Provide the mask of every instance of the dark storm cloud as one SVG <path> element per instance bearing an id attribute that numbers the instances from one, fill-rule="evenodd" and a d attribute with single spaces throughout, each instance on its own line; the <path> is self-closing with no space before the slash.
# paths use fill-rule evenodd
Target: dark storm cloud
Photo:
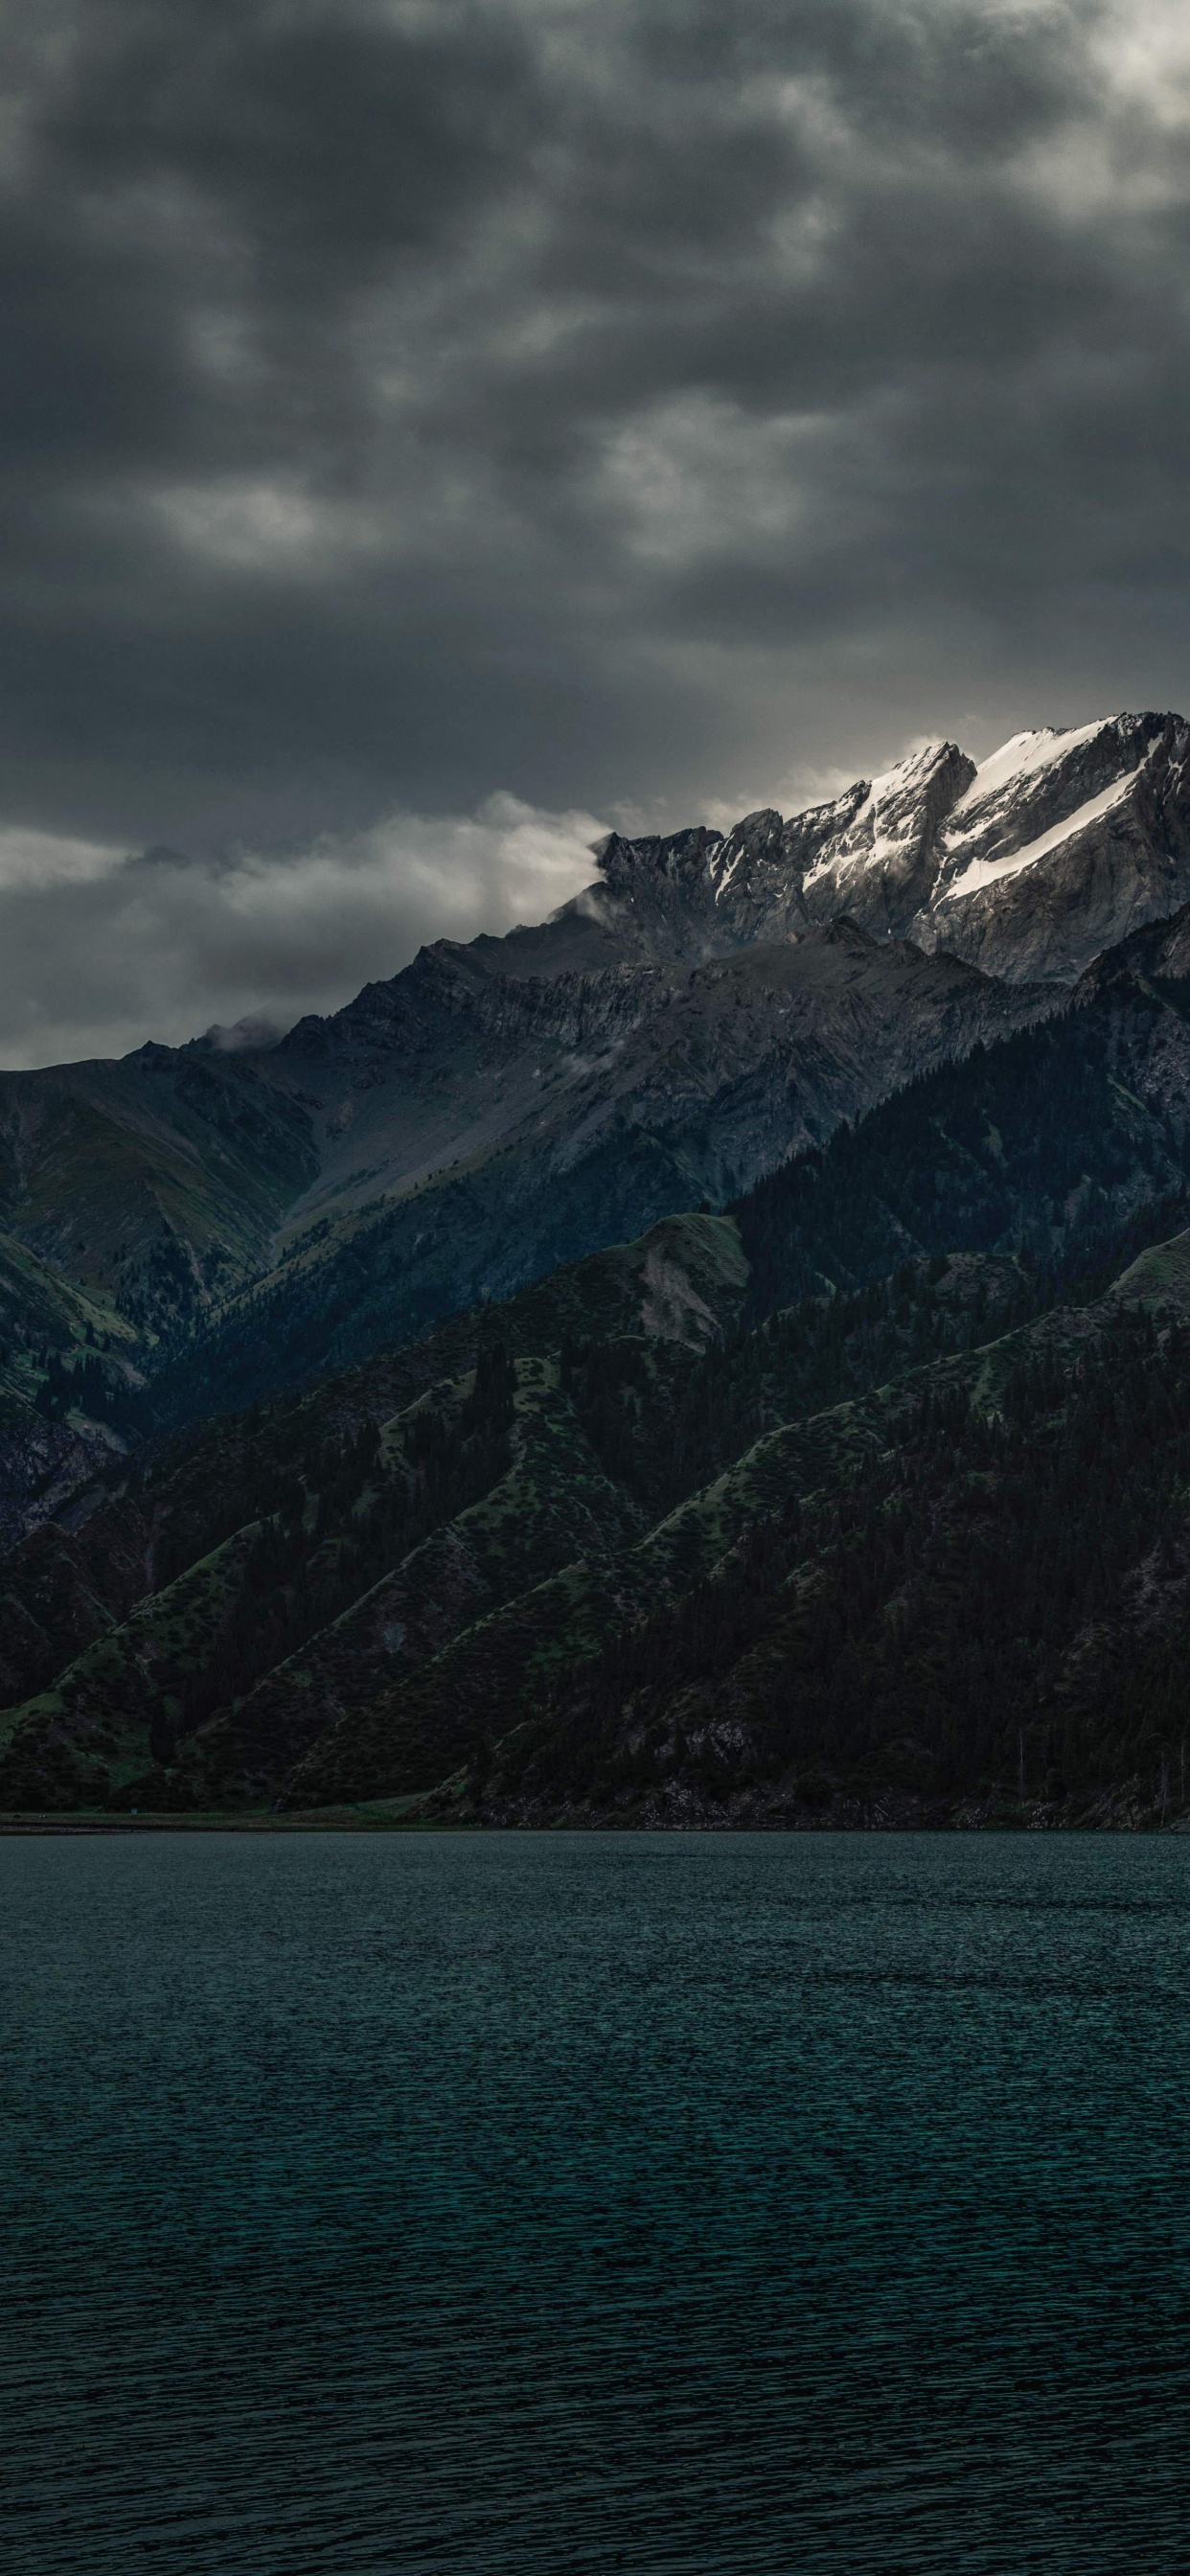
<path id="1" fill-rule="evenodd" d="M 26 962 L 87 911 L 92 955 L 129 955 L 121 845 L 176 841 L 196 858 L 187 896 L 143 908 L 137 980 L 91 981 L 73 933 L 13 1035 L 13 1049 L 138 1027 L 157 989 L 158 1024 L 331 998 L 311 959 L 321 940 L 343 991 L 431 930 L 506 918 L 504 824 L 434 825 L 505 788 L 545 808 L 541 896 L 567 891 L 588 823 L 798 796 L 896 753 L 909 733 L 948 730 L 985 749 L 1000 730 L 1187 697 L 1184 508 L 1190 385 L 1185 295 L 1190 51 L 1182 12 L 1160 0 L 989 5 L 989 0 L 621 0 L 172 0 L 47 0 L 1 32 L 4 364 L 0 379 L 2 805 Z M 288 947 L 244 932 L 246 845 L 306 926 Z M 56 868 L 31 829 L 94 848 Z M 358 899 L 383 847 L 388 895 Z M 356 932 L 332 935 L 336 883 Z"/>

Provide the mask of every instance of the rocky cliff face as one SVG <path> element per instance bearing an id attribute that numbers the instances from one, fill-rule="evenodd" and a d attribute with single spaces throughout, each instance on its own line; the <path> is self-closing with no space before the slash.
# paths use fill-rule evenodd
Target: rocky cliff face
<path id="1" fill-rule="evenodd" d="M 1179 716 L 1124 716 L 1068 733 L 1022 736 L 982 766 L 951 808 L 937 838 L 938 871 L 927 903 L 911 931 L 924 945 L 943 946 L 1011 979 L 1073 975 L 1136 928 L 1172 912 L 1190 893 L 1190 731 Z"/>
<path id="2" fill-rule="evenodd" d="M 1012 982 L 1075 978 L 1099 951 L 1174 909 L 1190 895 L 1190 730 L 1179 715 L 1119 715 L 1075 729 L 1044 728 L 1015 737 L 979 766 L 953 742 L 928 744 L 879 778 L 857 781 L 840 798 L 787 820 L 771 809 L 747 816 L 725 836 L 701 830 L 631 843 L 614 836 L 600 854 L 602 881 L 551 925 L 560 941 L 602 941 L 625 955 L 706 956 L 760 940 L 788 940 L 845 912 L 877 939 L 905 938 L 928 950 L 944 949 Z"/>

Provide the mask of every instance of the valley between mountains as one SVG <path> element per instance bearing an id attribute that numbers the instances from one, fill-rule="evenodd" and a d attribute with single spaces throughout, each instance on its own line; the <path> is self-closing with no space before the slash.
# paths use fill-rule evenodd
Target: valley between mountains
<path id="1" fill-rule="evenodd" d="M 424 951 L 404 972 L 265 1048 L 216 1031 L 186 1047 L 0 1079 L 0 1806 L 12 1814 L 361 1816 L 399 1824 L 1168 1824 L 1190 1815 L 1190 730 L 1162 713 L 1019 736 L 982 765 L 939 743 L 811 813 L 600 847 L 593 886 L 540 928 Z"/>

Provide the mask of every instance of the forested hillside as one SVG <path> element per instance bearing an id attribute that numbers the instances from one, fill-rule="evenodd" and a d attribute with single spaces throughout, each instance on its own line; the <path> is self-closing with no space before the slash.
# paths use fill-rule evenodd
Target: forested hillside
<path id="1" fill-rule="evenodd" d="M 1028 1813 L 1157 1815 L 1180 1798 L 1190 1412 L 1190 1012 L 1187 985 L 1129 961 L 1086 978 L 1063 1015 L 934 1072 L 760 1184 L 727 1215 L 692 1213 L 445 1324 L 428 1338 L 117 1457 L 2 1562 L 0 1800 L 13 1808 L 307 1811 L 363 1799 L 424 1819 L 836 1821 Z"/>
<path id="2" fill-rule="evenodd" d="M 1099 1242 L 1113 1248 L 1125 1213 L 1184 1188 L 1190 1132 L 1190 981 L 1127 977 L 1091 980 L 1058 1019 L 906 1087 L 852 1130 L 839 1131 L 825 1151 L 802 1154 L 759 1183 L 739 1207 L 741 1235 L 750 1265 L 749 1313 L 756 1318 L 823 1284 L 848 1285 L 884 1273 L 909 1252 L 986 1251 L 1006 1244 L 1059 1280 L 1069 1260 L 1086 1269 Z"/>
<path id="3" fill-rule="evenodd" d="M 846 1455 L 808 1491 L 795 1473 L 779 1510 L 745 1530 L 693 1586 L 609 1640 L 578 1679 L 547 1694 L 540 1713 L 496 1746 L 470 1791 L 491 1812 L 521 1818 L 628 1802 L 662 1821 L 728 1804 L 740 1822 L 816 1814 L 865 1822 L 907 1811 L 954 1820 L 1027 1802 L 1057 1819 L 1184 1809 L 1190 1708 L 1190 1332 L 1176 1321 L 1161 1333 L 1142 1307 L 1103 1315 L 1062 1315 L 963 1366 L 926 1370 L 887 1410 L 858 1471 Z"/>

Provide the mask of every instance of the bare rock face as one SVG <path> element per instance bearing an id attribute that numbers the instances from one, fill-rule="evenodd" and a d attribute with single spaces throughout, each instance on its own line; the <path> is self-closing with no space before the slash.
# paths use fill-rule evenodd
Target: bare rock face
<path id="1" fill-rule="evenodd" d="M 1095 998 L 1113 985 L 1136 980 L 1175 983 L 1190 978 L 1190 901 L 1173 914 L 1143 926 L 1112 950 L 1098 957 L 1079 981 L 1074 998 L 1079 1005 Z"/>
<path id="2" fill-rule="evenodd" d="M 874 936 L 908 936 L 930 900 L 937 882 L 942 831 L 949 815 L 976 774 L 975 763 L 952 742 L 927 746 L 872 783 L 849 826 L 839 838 L 826 844 L 802 886 L 811 918 L 820 920 L 844 909 Z"/>
<path id="3" fill-rule="evenodd" d="M 1168 915 L 1190 895 L 1190 730 L 1179 716 L 1122 716 L 1069 733 L 1020 736 L 983 765 L 948 817 L 939 839 L 939 869 L 929 902 L 910 934 L 924 946 L 945 947 L 1015 982 L 1078 975 L 1096 954 L 1116 944 L 1139 926 Z"/>
<path id="4" fill-rule="evenodd" d="M 844 913 L 876 939 L 907 938 L 928 951 L 944 949 L 1009 982 L 1073 981 L 1099 952 L 1190 898 L 1190 728 L 1175 714 L 1121 715 L 1065 730 L 1048 727 L 1016 736 L 979 766 L 952 741 L 928 744 L 876 779 L 858 781 L 839 798 L 788 820 L 769 808 L 746 817 L 725 836 L 701 829 L 632 843 L 614 835 L 600 853 L 601 881 L 537 936 L 570 945 L 579 931 L 617 959 L 699 960 L 759 941 L 795 939 Z M 550 971 L 539 949 L 537 971 Z"/>

